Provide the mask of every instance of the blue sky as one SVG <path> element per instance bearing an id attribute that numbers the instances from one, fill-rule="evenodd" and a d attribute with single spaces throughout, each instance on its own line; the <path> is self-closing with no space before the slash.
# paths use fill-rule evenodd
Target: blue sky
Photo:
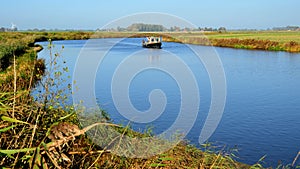
<path id="1" fill-rule="evenodd" d="M 293 25 L 300 26 L 300 0 L 208 0 L 204 1 L 202 0 L 149 0 L 111 0 L 107 1 L 95 0 L 50 0 L 46 1 L 28 0 L 2 0 L 0 8 L 0 27 L 10 27 L 12 23 L 16 24 L 19 29 L 40 28 L 51 29 L 57 28 L 62 29 L 94 29 L 99 28 L 111 21 L 127 15 L 143 12 L 160 12 L 175 15 L 185 19 L 200 27 L 217 27 L 224 26 L 231 29 L 244 28 L 252 28 L 261 29 L 270 28 L 278 26 L 282 26 Z"/>

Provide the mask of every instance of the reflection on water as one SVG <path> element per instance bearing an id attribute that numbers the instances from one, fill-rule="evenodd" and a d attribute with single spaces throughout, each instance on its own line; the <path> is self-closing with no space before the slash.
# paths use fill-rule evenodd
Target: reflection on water
<path id="1" fill-rule="evenodd" d="M 149 55 L 148 57 L 149 63 L 155 65 L 159 64 L 160 60 L 160 56 L 158 55 Z"/>

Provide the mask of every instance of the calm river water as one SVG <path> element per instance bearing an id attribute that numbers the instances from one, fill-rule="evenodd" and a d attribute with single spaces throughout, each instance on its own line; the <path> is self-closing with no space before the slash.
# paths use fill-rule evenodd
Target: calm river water
<path id="1" fill-rule="evenodd" d="M 229 148 L 237 147 L 239 151 L 237 155 L 239 161 L 251 164 L 256 163 L 262 156 L 267 155 L 265 162 L 266 166 L 276 166 L 279 160 L 285 163 L 291 163 L 300 149 L 300 54 L 281 52 L 255 51 L 224 48 L 215 48 L 223 65 L 227 84 L 227 91 L 226 102 L 222 118 L 217 128 L 209 140 L 222 147 L 224 145 Z M 128 39 L 95 39 L 92 45 L 85 47 L 92 51 L 102 51 L 104 46 L 118 42 L 107 54 L 97 70 L 95 81 L 95 93 L 99 106 L 108 112 L 114 122 L 127 124 L 127 119 L 120 114 L 114 104 L 111 91 L 111 83 L 114 72 L 120 63 L 126 58 L 139 53 L 140 57 L 134 64 L 140 64 L 146 62 L 154 66 L 167 64 L 165 58 L 171 53 L 179 57 L 191 70 L 198 84 L 200 100 L 199 112 L 195 123 L 185 138 L 199 147 L 198 139 L 208 113 L 211 102 L 211 86 L 208 73 L 202 63 L 186 44 L 174 43 L 163 43 L 163 49 L 159 50 L 149 49 L 142 49 L 141 44 L 142 39 L 136 38 Z M 159 89 L 163 91 L 167 99 L 167 103 L 163 113 L 155 120 L 150 123 L 132 123 L 133 129 L 142 130 L 147 126 L 152 126 L 154 133 L 159 134 L 172 125 L 178 114 L 181 102 L 180 89 L 174 78 L 165 72 L 155 69 L 148 69 L 137 74 L 130 83 L 129 92 L 130 100 L 136 109 L 143 111 L 149 110 L 150 104 L 148 98 L 152 90 Z M 85 44 L 87 40 L 67 40 L 63 41 L 55 41 L 55 50 L 59 50 L 64 44 L 61 61 L 65 60 L 72 76 L 77 58 Z M 41 42 L 45 49 L 38 54 L 40 58 L 48 58 L 47 42 Z M 209 48 L 204 46 L 192 46 L 201 50 Z"/>

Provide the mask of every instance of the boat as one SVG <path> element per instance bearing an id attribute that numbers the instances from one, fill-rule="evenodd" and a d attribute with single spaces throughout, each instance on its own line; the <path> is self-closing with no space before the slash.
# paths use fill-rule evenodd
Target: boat
<path id="1" fill-rule="evenodd" d="M 154 48 L 161 49 L 162 43 L 162 37 L 147 37 L 147 38 L 146 42 L 144 39 L 142 42 L 142 46 L 145 48 Z"/>

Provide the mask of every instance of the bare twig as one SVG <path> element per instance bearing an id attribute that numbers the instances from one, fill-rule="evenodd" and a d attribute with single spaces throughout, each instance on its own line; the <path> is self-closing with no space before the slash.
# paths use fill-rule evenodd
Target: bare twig
<path id="1" fill-rule="evenodd" d="M 122 133 L 122 136 L 118 136 L 113 139 L 103 150 L 103 152 L 99 154 L 94 162 L 90 165 L 88 169 L 92 168 L 100 158 L 104 152 L 108 151 L 106 150 L 107 148 L 108 147 L 116 140 L 120 137 L 121 137 L 120 140 L 122 140 L 123 135 Z M 97 125 L 102 124 L 100 123 L 96 123 L 94 124 L 89 126 L 83 129 L 83 130 L 86 129 L 86 131 Z M 110 124 L 108 125 L 113 126 L 120 127 L 119 125 L 108 123 L 101 123 L 104 124 Z M 125 130 L 123 133 L 125 133 L 126 129 Z M 120 144 L 119 142 L 119 144 L 118 147 Z"/>
<path id="2" fill-rule="evenodd" d="M 296 162 L 298 159 L 300 155 L 300 151 L 299 151 L 292 164 L 293 167 L 296 163 Z"/>
<path id="3" fill-rule="evenodd" d="M 106 153 L 107 151 L 107 153 L 111 151 L 105 150 L 99 150 L 97 151 L 88 151 L 90 152 L 82 151 L 77 151 L 69 152 L 67 153 L 71 155 L 80 154 L 96 154 L 101 153 L 99 154 L 104 153 Z"/>
<path id="4" fill-rule="evenodd" d="M 34 65 L 32 69 L 30 78 L 28 87 L 28 91 L 32 90 L 31 89 L 32 84 L 33 80 L 34 73 L 36 61 L 35 59 L 34 64 Z"/>
<path id="5" fill-rule="evenodd" d="M 113 126 L 120 127 L 119 125 L 108 123 L 96 123 L 94 124 L 93 124 L 84 128 L 81 130 L 77 130 L 73 131 L 76 132 L 70 136 L 66 137 L 65 137 L 62 139 L 56 140 L 53 142 L 48 143 L 45 148 L 49 151 L 53 150 L 54 148 L 59 146 L 65 143 L 66 142 L 74 139 L 74 137 L 79 136 L 83 134 L 92 128 L 99 125 Z"/>
<path id="6" fill-rule="evenodd" d="M 94 162 L 90 165 L 88 169 L 92 168 L 95 164 L 100 158 L 102 155 L 104 151 L 103 152 L 99 154 Z"/>
<path id="7" fill-rule="evenodd" d="M 56 168 L 61 169 L 61 168 L 57 163 L 46 150 L 46 153 L 49 158 Z"/>
<path id="8" fill-rule="evenodd" d="M 12 118 L 14 118 L 15 109 L 16 97 L 16 90 L 17 86 L 16 83 L 17 79 L 16 70 L 16 59 L 15 54 L 13 54 L 14 60 L 14 83 L 13 81 L 14 85 L 14 94 L 13 103 Z"/>
<path id="9" fill-rule="evenodd" d="M 99 125 L 111 126 L 118 127 L 122 127 L 119 125 L 110 123 L 106 123 L 100 122 L 101 123 L 96 123 L 86 127 L 81 130 L 82 134 L 83 134 L 92 128 Z"/>
<path id="10" fill-rule="evenodd" d="M 120 139 L 117 147 L 116 150 L 117 151 L 120 147 L 122 139 L 124 136 L 126 132 L 129 127 L 130 123 L 130 121 L 129 121 L 122 134 L 120 137 Z"/>
<path id="11" fill-rule="evenodd" d="M 32 135 L 30 141 L 29 147 L 31 147 L 34 137 L 37 127 L 38 122 L 40 115 L 41 114 L 38 114 L 36 120 L 36 122 L 33 128 Z"/>
<path id="12" fill-rule="evenodd" d="M 20 153 L 19 152 L 15 158 L 15 160 L 13 164 L 13 169 L 18 161 Z M 21 148 L 25 147 L 26 142 L 27 138 L 24 138 L 23 141 L 23 143 L 21 147 L 23 147 Z"/>

